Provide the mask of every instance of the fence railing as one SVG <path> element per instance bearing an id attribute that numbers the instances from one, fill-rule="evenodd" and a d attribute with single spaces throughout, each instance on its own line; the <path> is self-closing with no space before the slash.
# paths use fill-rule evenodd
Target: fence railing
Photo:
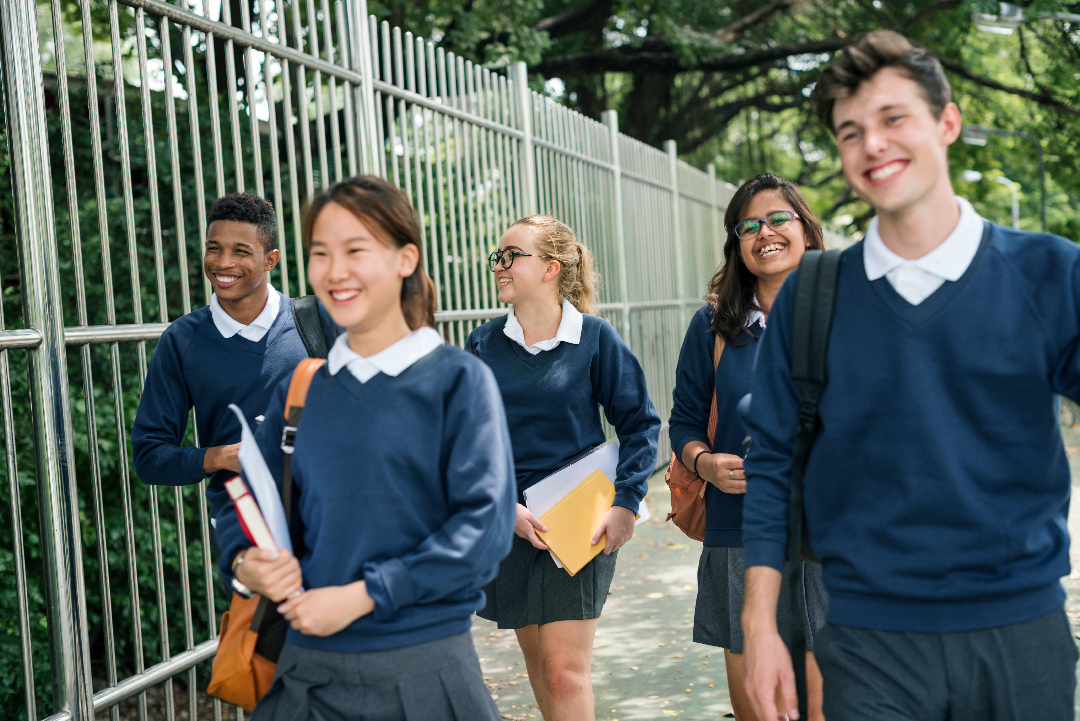
<path id="1" fill-rule="evenodd" d="M 247 189 L 274 201 L 281 233 L 281 262 L 271 281 L 288 295 L 307 293 L 299 221 L 303 201 L 333 182 L 360 172 L 378 173 L 405 189 L 422 219 L 427 267 L 438 293 L 437 326 L 449 342 L 462 344 L 474 327 L 503 312 L 484 262 L 514 219 L 539 211 L 566 220 L 596 255 L 603 281 L 599 307 L 640 357 L 660 416 L 669 417 L 675 365 L 684 329 L 722 255 L 722 214 L 733 187 L 678 160 L 673 141 L 660 151 L 620 134 L 614 110 L 597 123 L 529 89 L 525 64 L 513 64 L 505 74 L 481 67 L 367 15 L 365 0 L 41 0 L 4 0 L 0 15 L 11 211 L 0 222 L 4 291 L 0 305 L 0 394 L 7 493 L 0 496 L 10 524 L 0 539 L 0 703 L 7 713 L 30 719 L 160 718 L 234 714 L 201 698 L 224 598 L 216 580 L 203 486 L 171 489 L 142 486 L 130 468 L 129 435 L 150 353 L 167 324 L 210 297 L 199 266 L 209 204 L 222 193 Z"/>

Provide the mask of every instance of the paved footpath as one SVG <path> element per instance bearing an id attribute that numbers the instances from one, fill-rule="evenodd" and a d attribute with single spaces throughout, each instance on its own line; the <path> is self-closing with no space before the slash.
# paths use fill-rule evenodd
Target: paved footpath
<path id="1" fill-rule="evenodd" d="M 712 721 L 722 718 L 731 711 L 722 650 L 691 641 L 699 543 L 687 539 L 672 524 L 663 522 L 670 500 L 661 473 L 651 478 L 648 502 L 654 518 L 639 526 L 633 539 L 620 551 L 619 563 L 594 643 L 593 679 L 597 719 L 611 721 L 676 718 Z M 522 721 L 540 718 L 513 630 L 499 631 L 493 623 L 474 617 L 473 634 L 486 681 L 504 718 Z M 1069 595 L 1067 610 L 1076 636 L 1080 639 L 1080 543 L 1072 544 L 1072 573 L 1064 582 Z M 1074 488 L 1080 489 L 1080 426 L 1063 425 L 1063 432 L 1073 474 Z M 1080 503 L 1072 503 L 1068 525 L 1074 538 L 1080 539 Z M 1077 716 L 1080 720 L 1080 697 L 1078 693 Z"/>

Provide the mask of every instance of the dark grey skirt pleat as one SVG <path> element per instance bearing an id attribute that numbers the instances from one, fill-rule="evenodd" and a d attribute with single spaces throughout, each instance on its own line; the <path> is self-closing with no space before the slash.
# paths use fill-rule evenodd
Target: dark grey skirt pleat
<path id="1" fill-rule="evenodd" d="M 254 710 L 251 721 L 482 721 L 498 721 L 500 715 L 485 685 L 470 633 L 464 633 L 446 638 L 393 650 L 354 654 L 319 651 L 287 643 L 280 657 L 273 685 Z"/>
<path id="2" fill-rule="evenodd" d="M 699 643 L 725 648 L 736 654 L 743 654 L 743 638 L 741 620 L 745 590 L 745 556 L 743 547 L 704 547 L 700 558 L 698 570 L 698 594 L 695 608 L 693 640 Z M 803 563 L 803 589 L 806 609 L 807 649 L 812 651 L 815 633 L 824 625 L 827 612 L 827 594 L 823 584 L 820 564 Z M 785 575 L 777 605 L 778 627 L 786 644 L 790 644 L 790 634 L 792 614 L 787 579 Z"/>
<path id="3" fill-rule="evenodd" d="M 602 552 L 573 577 L 556 566 L 548 551 L 537 549 L 526 540 L 515 535 L 511 552 L 500 565 L 498 576 L 483 589 L 486 595 L 486 606 L 477 613 L 482 618 L 496 622 L 500 629 L 516 629 L 535 624 L 544 624 L 558 621 L 594 619 L 600 617 L 614 574 L 618 552 L 606 555 Z"/>

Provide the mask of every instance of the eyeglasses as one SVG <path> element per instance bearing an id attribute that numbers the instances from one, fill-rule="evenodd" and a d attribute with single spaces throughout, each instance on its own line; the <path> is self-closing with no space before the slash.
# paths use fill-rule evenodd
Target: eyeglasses
<path id="1" fill-rule="evenodd" d="M 779 232 L 785 229 L 789 223 L 801 217 L 798 213 L 784 210 L 772 212 L 766 218 L 745 220 L 735 226 L 734 232 L 739 239 L 749 239 L 756 238 L 761 230 L 763 222 L 773 230 Z"/>
<path id="2" fill-rule="evenodd" d="M 534 257 L 534 255 L 510 249 L 492 252 L 488 257 L 488 261 L 489 271 L 494 272 L 497 266 L 501 263 L 505 269 L 510 269 L 516 256 Z"/>

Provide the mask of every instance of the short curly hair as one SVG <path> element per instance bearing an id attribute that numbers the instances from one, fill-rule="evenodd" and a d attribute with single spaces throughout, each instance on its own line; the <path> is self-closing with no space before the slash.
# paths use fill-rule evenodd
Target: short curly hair
<path id="1" fill-rule="evenodd" d="M 939 60 L 928 50 L 915 44 L 902 34 L 889 30 L 875 30 L 860 36 L 854 43 L 843 49 L 823 71 L 810 96 L 810 101 L 822 123 L 834 133 L 833 112 L 836 101 L 856 94 L 860 86 L 884 68 L 893 67 L 918 84 L 934 118 L 939 120 L 946 105 L 952 101 L 952 89 Z"/>
<path id="2" fill-rule="evenodd" d="M 227 220 L 253 224 L 256 228 L 257 237 L 263 244 L 264 252 L 269 253 L 278 247 L 278 231 L 276 215 L 273 204 L 267 200 L 252 193 L 239 192 L 225 195 L 219 198 L 211 207 L 208 219 L 208 226 L 217 220 Z"/>

